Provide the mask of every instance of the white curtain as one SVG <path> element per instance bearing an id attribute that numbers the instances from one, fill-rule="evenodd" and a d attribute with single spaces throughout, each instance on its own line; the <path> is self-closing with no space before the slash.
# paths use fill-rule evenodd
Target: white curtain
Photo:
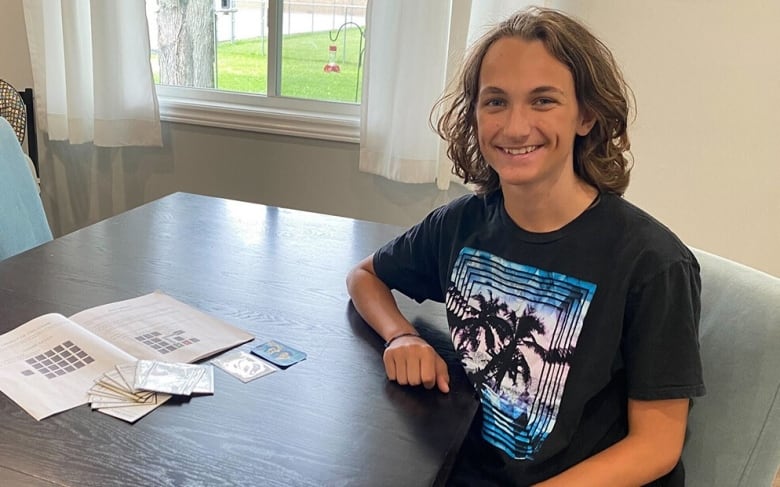
<path id="1" fill-rule="evenodd" d="M 446 78 L 446 63 L 442 62 L 447 56 L 451 1 L 387 0 L 370 0 L 366 27 L 367 47 L 361 115 L 360 169 L 394 180 L 412 183 L 430 183 L 437 179 L 439 146 L 438 138 L 428 125 L 429 113 L 436 99 L 441 95 Z"/>
<path id="2" fill-rule="evenodd" d="M 446 155 L 446 146 L 428 124 L 430 111 L 461 63 L 467 45 L 481 35 L 485 27 L 532 3 L 518 0 L 441 0 L 431 1 L 409 0 L 370 0 L 367 18 L 367 46 L 361 111 L 360 170 L 398 181 L 410 183 L 436 183 L 439 189 L 447 190 L 451 179 L 451 163 Z M 535 3 L 543 5 L 551 2 L 541 1 Z"/>
<path id="3" fill-rule="evenodd" d="M 150 62 L 150 45 L 144 0 L 105 1 L 101 0 L 24 0 L 24 11 L 38 112 L 37 126 L 52 140 L 66 140 L 73 144 L 91 143 L 103 147 L 140 146 L 162 146 L 159 111 Z"/>

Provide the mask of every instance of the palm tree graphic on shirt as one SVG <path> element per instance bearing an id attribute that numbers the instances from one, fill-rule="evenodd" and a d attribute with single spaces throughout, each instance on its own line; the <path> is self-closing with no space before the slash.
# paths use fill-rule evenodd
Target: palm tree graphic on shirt
<path id="1" fill-rule="evenodd" d="M 532 459 L 554 428 L 581 329 L 596 290 L 595 284 L 571 276 L 510 261 L 482 250 L 463 247 L 452 269 L 445 300 L 452 341 L 467 374 L 473 383 L 483 405 L 483 438 L 516 459 Z"/>
<path id="2" fill-rule="evenodd" d="M 519 314 L 505 302 L 488 291 L 487 296 L 478 293 L 467 299 L 462 296 L 452 282 L 447 293 L 454 306 L 453 313 L 461 319 L 452 331 L 453 340 L 461 360 L 472 353 L 483 340 L 489 360 L 486 365 L 472 374 L 472 380 L 478 384 L 488 384 L 498 393 L 505 378 L 516 384 L 520 378 L 527 391 L 531 381 L 531 369 L 525 354 L 529 350 L 546 363 L 569 364 L 573 351 L 572 347 L 547 349 L 538 343 L 535 334 L 546 335 L 546 330 L 542 321 L 535 313 L 533 306 L 527 305 Z"/>

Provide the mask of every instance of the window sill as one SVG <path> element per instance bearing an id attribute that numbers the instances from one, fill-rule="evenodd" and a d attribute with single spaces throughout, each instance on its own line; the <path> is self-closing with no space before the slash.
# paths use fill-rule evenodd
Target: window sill
<path id="1" fill-rule="evenodd" d="M 282 106 L 265 106 L 251 105 L 231 100 L 235 95 L 227 95 L 221 100 L 209 100 L 180 96 L 166 92 L 166 87 L 157 86 L 161 120 L 165 121 L 206 126 L 342 142 L 359 143 L 360 124 L 359 105 L 312 102 L 294 99 L 255 97 L 273 101 Z M 315 108 L 326 106 L 325 110 Z"/>

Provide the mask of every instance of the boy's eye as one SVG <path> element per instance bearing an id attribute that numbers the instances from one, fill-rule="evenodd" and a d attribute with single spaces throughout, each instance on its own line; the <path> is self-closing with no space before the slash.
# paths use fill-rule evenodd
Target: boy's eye
<path id="1" fill-rule="evenodd" d="M 554 100 L 550 98 L 539 98 L 533 101 L 534 106 L 543 107 L 549 106 L 555 103 L 555 100 Z"/>
<path id="2" fill-rule="evenodd" d="M 483 105 L 488 107 L 492 107 L 503 106 L 506 104 L 504 100 L 500 98 L 489 98 L 485 100 L 484 99 Z"/>

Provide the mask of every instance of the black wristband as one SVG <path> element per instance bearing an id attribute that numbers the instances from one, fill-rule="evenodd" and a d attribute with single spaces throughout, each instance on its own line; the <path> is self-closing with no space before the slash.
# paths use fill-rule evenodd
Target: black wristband
<path id="1" fill-rule="evenodd" d="M 385 342 L 384 347 L 385 348 L 387 348 L 396 340 L 403 337 L 420 337 L 420 335 L 416 332 L 405 332 L 407 333 L 402 333 L 391 338 Z"/>

